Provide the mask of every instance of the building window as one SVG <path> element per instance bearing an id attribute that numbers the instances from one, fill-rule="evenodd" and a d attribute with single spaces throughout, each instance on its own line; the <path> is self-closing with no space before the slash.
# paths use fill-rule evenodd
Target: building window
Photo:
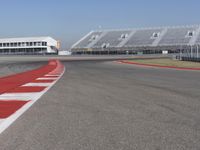
<path id="1" fill-rule="evenodd" d="M 42 46 L 47 46 L 47 42 L 42 42 Z"/>
<path id="2" fill-rule="evenodd" d="M 2 47 L 2 45 L 4 44 L 0 43 L 0 47 Z"/>
<path id="3" fill-rule="evenodd" d="M 37 42 L 37 46 L 42 46 L 41 42 Z"/>

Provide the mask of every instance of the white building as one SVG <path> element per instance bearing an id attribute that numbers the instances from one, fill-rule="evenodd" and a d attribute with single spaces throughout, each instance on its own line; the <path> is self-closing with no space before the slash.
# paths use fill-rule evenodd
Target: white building
<path id="1" fill-rule="evenodd" d="M 58 52 L 59 47 L 60 43 L 54 39 L 50 37 L 26 37 L 24 38 L 12 38 L 0 39 L 0 54 L 26 54 L 24 55 L 33 54 L 57 54 Z"/>
<path id="2" fill-rule="evenodd" d="M 59 51 L 59 53 L 58 54 L 62 56 L 69 55 L 73 54 L 72 53 L 71 51 L 65 50 L 63 51 Z"/>

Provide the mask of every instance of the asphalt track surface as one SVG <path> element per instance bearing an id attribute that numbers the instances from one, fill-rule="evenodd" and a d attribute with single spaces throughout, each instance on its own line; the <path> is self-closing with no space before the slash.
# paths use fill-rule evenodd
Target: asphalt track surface
<path id="1" fill-rule="evenodd" d="M 64 63 L 66 67 L 66 72 L 53 88 L 38 101 L 12 125 L 4 132 L 0 136 L 0 149 L 3 150 L 136 150 L 200 150 L 200 144 L 200 71 L 179 71 L 170 69 L 148 68 L 116 63 L 111 61 L 69 61 Z M 27 66 L 25 69 L 38 67 L 41 63 L 36 62 L 29 64 L 22 64 Z"/>

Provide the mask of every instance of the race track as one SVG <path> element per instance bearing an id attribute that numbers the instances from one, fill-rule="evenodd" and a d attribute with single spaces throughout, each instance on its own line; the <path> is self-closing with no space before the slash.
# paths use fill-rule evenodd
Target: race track
<path id="1" fill-rule="evenodd" d="M 39 100 L 13 124 L 5 131 L 0 136 L 0 149 L 3 150 L 136 150 L 200 150 L 200 144 L 200 72 L 196 71 L 180 71 L 169 69 L 147 68 L 130 65 L 116 63 L 112 61 L 62 61 L 66 68 L 66 72 L 53 88 Z M 21 65 L 26 65 L 25 70 L 40 66 L 40 62 L 35 62 Z M 45 63 L 41 61 L 41 66 Z M 11 72 L 15 71 L 13 68 Z"/>

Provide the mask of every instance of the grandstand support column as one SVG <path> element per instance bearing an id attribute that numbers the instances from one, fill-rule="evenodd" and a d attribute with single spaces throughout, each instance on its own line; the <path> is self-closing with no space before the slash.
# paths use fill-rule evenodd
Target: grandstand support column
<path id="1" fill-rule="evenodd" d="M 193 56 L 193 46 L 191 44 L 191 59 Z"/>
<path id="2" fill-rule="evenodd" d="M 181 61 L 182 57 L 182 46 L 181 44 L 180 51 L 180 58 L 179 58 Z"/>
<path id="3" fill-rule="evenodd" d="M 199 45 L 197 43 L 197 58 L 199 58 Z"/>

